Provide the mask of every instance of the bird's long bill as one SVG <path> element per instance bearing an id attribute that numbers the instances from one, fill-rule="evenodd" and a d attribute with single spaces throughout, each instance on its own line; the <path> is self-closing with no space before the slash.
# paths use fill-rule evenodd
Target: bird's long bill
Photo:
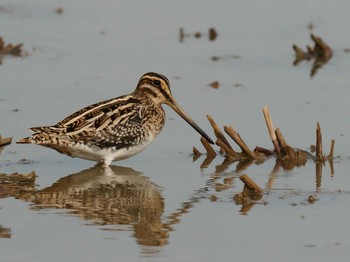
<path id="1" fill-rule="evenodd" d="M 206 139 L 209 143 L 214 144 L 213 140 L 198 126 L 184 110 L 179 106 L 175 100 L 172 100 L 168 105 L 179 115 L 196 130 L 200 135 Z"/>

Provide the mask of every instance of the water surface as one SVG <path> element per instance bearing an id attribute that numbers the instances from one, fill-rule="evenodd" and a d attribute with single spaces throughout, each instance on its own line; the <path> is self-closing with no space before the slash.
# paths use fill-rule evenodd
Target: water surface
<path id="1" fill-rule="evenodd" d="M 152 70 L 166 75 L 172 83 L 172 92 L 179 103 L 203 129 L 213 135 L 205 114 L 211 114 L 219 125 L 233 125 L 252 149 L 255 145 L 272 148 L 261 110 L 263 105 L 269 105 L 276 128 L 280 127 L 289 145 L 305 149 L 315 142 L 315 122 L 320 122 L 324 137 L 324 150 L 328 153 L 331 138 L 336 139 L 334 171 L 327 161 L 321 170 L 310 160 L 306 165 L 289 170 L 277 169 L 274 157 L 264 163 L 247 165 L 232 163 L 223 169 L 224 158 L 218 155 L 207 168 L 200 168 L 205 156 L 192 163 L 192 145 L 204 152 L 196 132 L 167 107 L 167 125 L 155 142 L 145 151 L 136 157 L 117 163 L 108 171 L 102 171 L 91 162 L 67 157 L 45 148 L 12 144 L 1 151 L 0 170 L 6 173 L 36 171 L 36 194 L 5 198 L 0 201 L 1 226 L 11 235 L 1 239 L 1 261 L 94 261 L 101 260 L 140 261 L 281 261 L 305 260 L 310 261 L 349 261 L 350 242 L 346 230 L 350 216 L 348 206 L 350 189 L 348 140 L 350 129 L 348 121 L 350 59 L 344 48 L 349 48 L 349 1 L 309 1 L 305 3 L 282 1 L 262 1 L 258 3 L 242 1 L 150 1 L 146 2 L 126 1 L 42 1 L 4 0 L 0 5 L 1 36 L 6 42 L 23 43 L 28 56 L 21 58 L 5 57 L 0 68 L 0 99 L 1 135 L 17 139 L 28 135 L 27 127 L 54 124 L 69 114 L 92 103 L 131 92 L 142 74 Z M 311 44 L 309 23 L 314 27 L 312 32 L 320 36 L 333 48 L 334 56 L 314 77 L 310 77 L 311 62 L 305 62 L 294 68 L 292 43 L 304 47 Z M 238 177 L 245 172 L 264 190 L 263 198 L 256 202 L 243 205 L 234 202 L 234 195 L 242 191 L 243 185 Z M 202 38 L 186 37 L 183 42 L 179 41 L 179 28 L 184 28 L 186 34 L 202 33 Z M 215 28 L 219 34 L 215 41 L 209 41 L 206 35 L 209 28 Z M 220 88 L 214 89 L 207 85 L 219 80 Z M 225 57 L 218 61 L 211 61 L 213 56 Z M 55 12 L 58 7 L 64 8 L 62 15 Z M 20 162 L 22 158 L 31 160 L 27 165 Z M 310 195 L 317 201 L 310 201 Z"/>

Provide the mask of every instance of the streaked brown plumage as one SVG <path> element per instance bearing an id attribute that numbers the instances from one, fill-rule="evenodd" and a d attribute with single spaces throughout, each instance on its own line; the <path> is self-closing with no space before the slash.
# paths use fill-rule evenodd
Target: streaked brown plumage
<path id="1" fill-rule="evenodd" d="M 138 153 L 148 146 L 160 132 L 165 122 L 165 113 L 161 104 L 167 104 L 194 128 L 200 134 L 209 142 L 213 143 L 209 136 L 187 115 L 175 101 L 172 96 L 168 79 L 163 75 L 151 72 L 146 74 L 141 77 L 135 91 L 128 95 L 122 96 L 97 103 L 82 109 L 64 119 L 55 125 L 30 128 L 35 132 L 32 136 L 18 140 L 17 143 L 30 143 L 40 145 L 54 149 L 61 153 L 74 157 L 78 157 L 90 160 L 101 162 L 107 167 L 112 161 L 124 159 L 132 156 Z"/>

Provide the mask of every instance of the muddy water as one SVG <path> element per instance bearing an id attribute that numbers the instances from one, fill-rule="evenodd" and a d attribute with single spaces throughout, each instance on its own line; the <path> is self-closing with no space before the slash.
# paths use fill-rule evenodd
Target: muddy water
<path id="1" fill-rule="evenodd" d="M 204 151 L 198 140 L 198 135 L 169 108 L 166 127 L 151 147 L 136 157 L 118 163 L 108 171 L 94 168 L 91 162 L 65 157 L 45 148 L 12 144 L 2 151 L 0 157 L 1 172 L 10 173 L 35 171 L 37 175 L 35 192 L 0 199 L 0 261 L 95 261 L 103 259 L 126 261 L 219 261 L 229 260 L 244 261 L 328 261 L 335 258 L 339 261 L 348 261 L 350 256 L 350 241 L 346 230 L 350 216 L 349 142 L 350 126 L 348 120 L 350 55 L 343 50 L 349 47 L 349 1 L 311 1 L 304 3 L 265 1 L 258 3 L 215 1 L 156 1 L 144 3 L 125 1 L 66 1 L 52 2 L 11 0 L 0 3 L 1 35 L 6 42 L 23 43 L 28 56 L 21 58 L 5 57 L 0 68 L 0 103 L 1 135 L 19 138 L 28 135 L 27 127 L 54 123 L 83 106 L 132 91 L 141 75 L 149 71 L 157 71 L 169 77 L 175 98 L 203 129 L 211 133 L 205 114 L 210 113 L 220 125 L 233 125 L 252 149 L 255 145 L 271 148 L 261 110 L 262 105 L 269 105 L 275 126 L 280 128 L 289 144 L 305 149 L 315 142 L 315 122 L 320 122 L 324 137 L 324 151 L 328 151 L 331 137 L 336 140 L 334 164 L 316 165 L 311 161 L 300 167 L 285 169 L 272 158 L 263 163 L 227 163 L 220 155 L 206 168 L 201 167 L 204 157 L 192 162 L 192 145 Z M 292 44 L 311 45 L 309 24 L 314 34 L 322 37 L 334 50 L 333 58 L 311 78 L 310 73 L 312 62 L 305 62 L 293 68 Z M 238 177 L 245 172 L 265 191 L 262 199 L 251 203 L 235 202 L 234 195 L 242 191 L 243 185 Z M 200 32 L 201 38 L 186 37 L 180 43 L 179 30 L 182 26 L 188 35 Z M 218 37 L 210 42 L 206 34 L 211 26 L 217 30 Z M 207 85 L 219 80 L 219 89 L 214 89 Z M 212 62 L 213 55 L 223 58 Z M 59 6 L 64 13 L 56 13 Z"/>

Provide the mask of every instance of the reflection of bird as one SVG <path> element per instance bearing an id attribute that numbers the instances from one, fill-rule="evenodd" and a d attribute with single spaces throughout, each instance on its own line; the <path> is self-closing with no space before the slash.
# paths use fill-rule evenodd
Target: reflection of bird
<path id="1" fill-rule="evenodd" d="M 31 128 L 35 133 L 30 137 L 18 140 L 17 143 L 29 143 L 36 144 L 55 149 L 59 152 L 74 157 L 78 157 L 99 162 L 103 162 L 104 166 L 109 166 L 112 161 L 124 159 L 132 156 L 138 153 L 147 147 L 155 138 L 159 133 L 164 125 L 165 121 L 165 113 L 161 104 L 167 104 L 185 120 L 210 143 L 214 143 L 211 139 L 181 108 L 174 99 L 171 93 L 169 80 L 164 76 L 156 73 L 147 73 L 141 77 L 135 91 L 131 94 L 115 98 L 91 105 L 67 117 L 55 125 Z"/>
<path id="2" fill-rule="evenodd" d="M 111 166 L 107 168 L 101 168 L 101 164 L 94 167 L 60 179 L 52 185 L 46 188 L 39 190 L 32 194 L 31 200 L 35 205 L 30 206 L 33 209 L 58 208 L 69 209 L 68 213 L 73 213 L 77 215 L 82 219 L 90 221 L 95 224 L 102 225 L 129 225 L 133 227 L 134 235 L 139 244 L 146 246 L 162 246 L 167 244 L 168 240 L 168 232 L 161 220 L 164 210 L 164 200 L 161 194 L 161 189 L 140 173 L 128 167 Z"/>

